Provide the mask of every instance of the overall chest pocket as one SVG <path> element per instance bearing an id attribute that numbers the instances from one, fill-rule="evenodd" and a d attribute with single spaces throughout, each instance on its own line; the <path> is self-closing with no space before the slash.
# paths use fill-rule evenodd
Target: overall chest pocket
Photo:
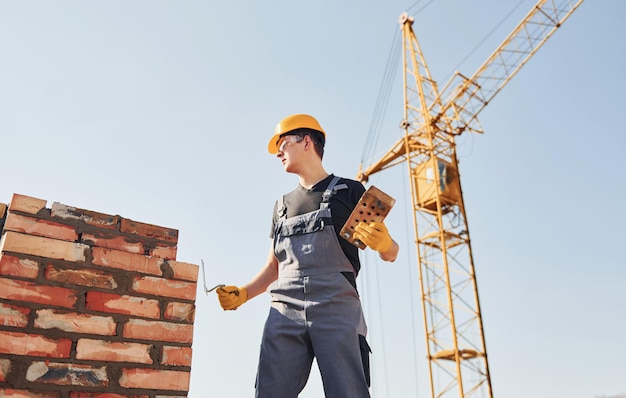
<path id="1" fill-rule="evenodd" d="M 278 226 L 279 232 L 285 237 L 297 235 L 302 235 L 317 232 L 323 230 L 325 226 L 332 225 L 332 219 L 324 217 L 310 219 L 292 220 L 294 219 L 287 220 Z"/>

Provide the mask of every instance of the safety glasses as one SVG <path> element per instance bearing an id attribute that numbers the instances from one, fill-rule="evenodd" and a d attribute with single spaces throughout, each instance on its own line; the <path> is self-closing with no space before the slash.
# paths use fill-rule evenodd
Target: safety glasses
<path id="1" fill-rule="evenodd" d="M 278 141 L 277 146 L 279 152 L 283 152 L 285 148 L 288 144 L 292 144 L 297 143 L 303 140 L 304 138 L 305 137 L 294 135 L 288 135 L 283 137 Z"/>

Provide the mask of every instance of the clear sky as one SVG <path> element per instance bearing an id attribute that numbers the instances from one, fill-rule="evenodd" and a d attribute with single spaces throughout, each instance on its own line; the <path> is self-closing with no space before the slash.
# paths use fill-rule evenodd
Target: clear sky
<path id="1" fill-rule="evenodd" d="M 290 113 L 314 114 L 328 133 L 325 163 L 327 170 L 341 176 L 356 176 L 401 12 L 410 9 L 415 17 L 414 29 L 434 78 L 442 87 L 456 68 L 469 77 L 531 8 L 535 1 L 510 2 L 449 0 L 427 1 L 222 1 L 0 1 L 0 202 L 8 203 L 14 193 L 179 229 L 179 261 L 207 264 L 207 284 L 244 284 L 262 266 L 268 253 L 271 212 L 275 198 L 297 186 L 296 178 L 283 172 L 279 162 L 267 153 L 266 145 L 276 123 Z M 460 172 L 471 233 L 494 395 L 509 398 L 606 398 L 626 394 L 626 300 L 624 250 L 626 171 L 624 127 L 626 39 L 626 1 L 586 1 L 480 115 L 485 135 L 463 135 L 459 140 Z M 399 200 L 387 222 L 402 251 L 396 264 L 382 263 L 365 251 L 361 288 L 373 352 L 373 396 L 379 398 L 428 396 L 414 241 L 405 169 L 399 166 L 374 176 L 370 182 Z M 222 312 L 213 293 L 208 297 L 198 289 L 190 397 L 252 397 L 261 331 L 268 308 L 268 295 L 260 296 L 233 312 Z M 382 154 L 397 140 L 403 112 L 400 65 L 396 62 L 397 71 L 375 152 Z M 323 395 L 316 367 L 302 397 L 317 398 Z"/>

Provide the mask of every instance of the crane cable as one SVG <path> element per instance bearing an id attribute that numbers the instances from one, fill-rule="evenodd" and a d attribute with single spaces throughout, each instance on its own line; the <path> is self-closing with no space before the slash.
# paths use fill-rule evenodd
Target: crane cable
<path id="1" fill-rule="evenodd" d="M 392 40 L 391 47 L 389 51 L 383 76 L 368 129 L 368 133 L 361 159 L 361 165 L 370 163 L 374 156 L 380 135 L 381 128 L 387 109 L 394 81 L 399 68 L 401 51 L 400 40 L 400 30 L 396 29 Z M 468 60 L 495 32 L 526 0 L 520 0 L 500 21 L 466 56 L 461 59 L 455 68 L 449 73 L 444 81 L 448 81 L 453 75 L 455 70 L 458 70 L 462 64 Z M 423 2 L 419 0 L 406 9 L 408 13 L 419 14 L 427 7 L 432 4 L 435 0 L 430 0 L 414 12 L 410 11 Z"/>
<path id="2" fill-rule="evenodd" d="M 366 142 L 361 159 L 361 165 L 372 160 L 377 146 L 382 124 L 385 116 L 394 82 L 400 63 L 401 56 L 400 29 L 396 29 L 394 34 L 386 63 L 385 69 L 379 90 L 369 128 Z M 375 274 L 374 281 L 368 277 L 368 273 L 364 272 L 362 278 L 365 289 L 367 303 L 378 303 L 377 316 L 379 320 L 383 358 L 382 356 L 383 381 L 385 396 L 389 396 L 389 382 L 387 368 L 386 350 L 384 345 L 385 339 L 382 304 L 380 281 L 378 274 L 380 268 L 375 266 Z M 411 319 L 412 325 L 417 325 L 414 293 L 415 289 L 409 285 Z M 414 368 L 417 374 L 417 334 L 414 326 L 412 330 Z M 411 277 L 406 279 L 410 282 L 414 279 L 411 274 L 411 260 L 410 251 L 406 251 L 408 272 Z M 436 0 L 431 0 L 414 13 L 419 13 Z M 364 267 L 370 269 L 368 256 L 364 256 Z M 407 9 L 408 13 L 422 1 L 419 0 Z M 407 241 L 405 246 L 409 247 L 410 243 L 408 238 L 411 234 L 408 230 L 405 236 Z M 418 378 L 415 376 L 415 394 L 418 395 Z M 403 185 L 405 198 L 407 194 L 406 181 Z"/>
<path id="3" fill-rule="evenodd" d="M 422 11 L 428 6 L 434 2 L 436 0 L 430 0 L 429 2 L 424 5 L 419 9 L 415 11 L 415 14 L 419 14 Z M 422 0 L 419 0 L 416 2 L 407 9 L 407 13 L 411 13 L 412 8 L 416 7 L 421 1 Z"/>
<path id="4" fill-rule="evenodd" d="M 361 164 L 369 163 L 374 156 L 380 134 L 381 126 L 385 116 L 394 82 L 400 63 L 401 48 L 400 43 L 400 29 L 396 29 L 392 41 L 379 91 L 370 123 L 367 137 L 361 160 Z M 418 15 L 428 6 L 436 0 L 430 0 L 420 8 L 413 13 Z M 407 13 L 412 13 L 412 10 L 423 1 L 419 0 L 407 9 Z"/>
<path id="5" fill-rule="evenodd" d="M 380 267 L 376 266 L 377 259 L 370 264 L 369 255 L 364 255 L 361 267 L 362 269 L 367 268 L 368 272 L 361 272 L 362 276 L 358 280 L 361 285 L 361 291 L 365 293 L 366 297 L 362 301 L 364 308 L 365 315 L 367 319 L 367 324 L 373 325 L 377 323 L 380 334 L 380 351 L 382 355 L 380 368 L 382 369 L 382 383 L 372 383 L 373 388 L 378 389 L 382 385 L 385 390 L 384 396 L 389 397 L 389 385 L 387 359 L 385 344 L 383 315 L 381 303 L 382 303 L 381 288 L 380 289 L 378 270 Z M 372 370 L 378 369 L 378 359 L 372 363 Z M 375 275 L 373 278 L 369 275 L 373 267 Z M 374 317 L 373 313 L 379 322 L 369 322 Z M 379 373 L 375 371 L 372 374 L 372 382 L 374 375 Z M 377 303 L 377 308 L 374 310 L 374 303 Z"/>
<path id="6" fill-rule="evenodd" d="M 401 48 L 399 44 L 400 38 L 399 30 L 395 30 L 387 60 L 383 77 L 379 90 L 374 109 L 368 130 L 368 133 L 361 159 L 361 164 L 368 162 L 373 158 L 375 149 L 380 135 L 381 126 L 386 112 L 394 80 L 397 73 L 399 62 L 399 57 Z"/>
<path id="7" fill-rule="evenodd" d="M 411 316 L 411 324 L 414 325 L 412 329 L 413 357 L 413 365 L 416 376 L 419 372 L 418 361 L 418 335 L 416 331 L 416 325 L 418 325 L 416 304 L 417 300 L 421 300 L 419 293 L 422 289 L 419 285 L 417 289 L 413 288 L 413 281 L 419 280 L 419 276 L 414 275 L 414 271 L 418 268 L 411 266 L 416 262 L 411 257 L 411 250 L 406 250 L 406 263 L 408 275 L 410 304 Z M 405 198 L 411 196 L 410 188 L 408 183 L 409 179 L 407 175 L 407 169 L 403 168 L 402 177 L 403 175 L 403 194 Z M 410 227 L 409 223 L 405 223 L 405 244 L 407 248 L 413 243 L 410 238 L 414 234 Z M 412 215 L 410 212 L 409 206 L 404 206 L 404 220 L 408 220 L 412 219 Z M 417 375 L 414 379 L 415 386 L 416 398 L 419 394 L 419 381 Z M 415 296 L 415 292 L 419 292 L 417 298 Z"/>

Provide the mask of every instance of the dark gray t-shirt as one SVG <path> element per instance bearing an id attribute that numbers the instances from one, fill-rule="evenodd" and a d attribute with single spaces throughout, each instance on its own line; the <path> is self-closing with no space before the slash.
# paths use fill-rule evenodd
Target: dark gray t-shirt
<path id="1" fill-rule="evenodd" d="M 332 197 L 330 201 L 330 207 L 332 216 L 332 220 L 341 248 L 357 273 L 360 271 L 360 263 L 358 255 L 358 248 L 339 236 L 339 232 L 349 217 L 352 211 L 365 191 L 364 187 L 360 182 L 349 179 L 341 178 L 336 185 L 346 184 L 349 189 L 340 189 Z M 334 176 L 332 174 L 318 183 L 310 190 L 306 189 L 300 185 L 294 190 L 288 193 L 284 197 L 284 201 L 287 211 L 287 217 L 291 217 L 307 213 L 319 209 L 323 193 Z M 274 237 L 274 229 L 278 219 L 277 208 L 278 202 L 275 202 L 270 237 Z"/>

